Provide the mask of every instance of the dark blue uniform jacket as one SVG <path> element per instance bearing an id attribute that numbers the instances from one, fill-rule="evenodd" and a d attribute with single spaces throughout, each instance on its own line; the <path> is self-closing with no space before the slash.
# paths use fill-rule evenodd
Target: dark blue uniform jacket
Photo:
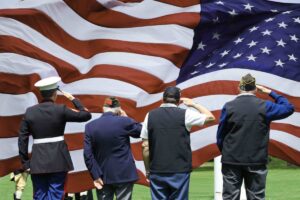
<path id="1" fill-rule="evenodd" d="M 84 157 L 86 165 L 94 181 L 95 179 L 101 178 L 105 184 L 111 184 L 131 182 L 138 180 L 138 177 L 134 159 L 131 151 L 130 142 L 130 136 L 136 138 L 140 137 L 141 125 L 132 119 L 128 117 L 119 116 L 115 115 L 111 112 L 106 112 L 99 118 L 87 124 L 85 128 L 84 151 Z"/>

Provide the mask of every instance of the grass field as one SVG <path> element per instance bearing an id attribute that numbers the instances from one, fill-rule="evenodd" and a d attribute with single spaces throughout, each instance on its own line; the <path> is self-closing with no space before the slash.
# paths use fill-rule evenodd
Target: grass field
<path id="1" fill-rule="evenodd" d="M 300 168 L 291 166 L 287 166 L 285 162 L 278 161 L 277 159 L 273 159 L 269 166 L 269 171 L 267 179 L 266 200 L 300 200 Z M 210 163 L 193 171 L 191 177 L 189 199 L 194 200 L 213 200 L 213 179 L 214 181 L 213 172 L 213 168 L 211 163 Z M 9 181 L 9 177 L 7 176 L 0 179 L 0 200 L 11 200 L 14 189 L 13 183 Z M 135 185 L 133 195 L 133 200 L 150 200 L 150 193 L 149 188 L 139 185 Z M 23 200 L 32 200 L 32 190 L 31 183 L 30 180 L 25 191 Z"/>

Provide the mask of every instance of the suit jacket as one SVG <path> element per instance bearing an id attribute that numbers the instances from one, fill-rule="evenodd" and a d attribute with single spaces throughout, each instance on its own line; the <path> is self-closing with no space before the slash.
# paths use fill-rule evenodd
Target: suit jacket
<path id="1" fill-rule="evenodd" d="M 32 174 L 50 173 L 59 172 L 66 172 L 74 169 L 67 146 L 64 140 L 62 141 L 43 143 L 37 144 L 33 144 L 32 149 L 32 156 L 29 160 L 28 151 L 28 144 L 29 136 L 32 135 L 33 139 L 42 139 L 63 136 L 66 122 L 83 122 L 88 120 L 91 118 L 91 114 L 85 110 L 78 99 L 74 99 L 72 102 L 79 111 L 74 111 L 68 108 L 64 105 L 60 105 L 56 104 L 52 101 L 45 101 L 27 109 L 24 117 L 21 123 L 21 129 L 20 127 L 18 146 L 19 144 L 19 153 L 23 166 L 25 170 L 29 168 Z"/>
<path id="2" fill-rule="evenodd" d="M 101 178 L 105 184 L 112 184 L 138 181 L 137 172 L 130 145 L 130 136 L 137 138 L 140 136 L 141 129 L 141 125 L 128 117 L 117 116 L 111 112 L 105 113 L 99 118 L 87 124 L 85 128 L 84 153 L 85 163 L 94 181 L 95 179 Z"/>

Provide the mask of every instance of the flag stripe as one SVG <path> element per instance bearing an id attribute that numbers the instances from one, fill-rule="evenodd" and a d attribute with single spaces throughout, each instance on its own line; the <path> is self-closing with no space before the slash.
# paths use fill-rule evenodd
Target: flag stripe
<path id="1" fill-rule="evenodd" d="M 63 47 L 67 50 L 71 52 L 80 56 L 82 60 L 85 58 L 87 59 L 99 53 L 110 52 L 125 52 L 151 56 L 160 57 L 168 60 L 178 67 L 181 65 L 188 52 L 186 48 L 183 48 L 175 45 L 143 43 L 122 41 L 112 40 L 102 40 L 84 41 L 80 41 L 72 39 L 69 40 L 67 35 L 62 42 L 60 37 L 53 32 L 53 34 L 49 34 L 49 39 Z M 0 35 L 0 41 L 2 44 L 0 47 L 0 52 L 9 52 L 23 55 L 38 59 L 39 58 L 45 61 L 49 60 L 50 64 L 53 59 L 53 55 L 49 51 L 45 45 L 41 47 L 46 49 L 46 50 L 36 47 L 35 45 L 16 37 L 5 35 Z M 44 55 L 50 55 L 50 58 L 46 59 Z M 56 60 L 60 57 L 55 57 Z"/>
<path id="2" fill-rule="evenodd" d="M 65 3 L 71 8 L 79 15 L 83 18 L 92 23 L 98 25 L 105 27 L 116 28 L 123 28 L 138 27 L 155 25 L 170 24 L 175 24 L 189 28 L 195 28 L 198 24 L 200 20 L 199 13 L 190 11 L 201 9 L 199 4 L 193 10 L 189 9 L 185 9 L 179 8 L 178 12 L 173 11 L 164 14 L 157 17 L 145 18 L 145 13 L 138 18 L 138 16 L 133 16 L 137 13 L 132 12 L 130 13 L 124 13 L 110 9 L 107 9 L 95 0 L 86 0 L 86 6 L 81 6 L 80 2 L 76 1 L 69 0 L 65 0 Z M 154 9 L 150 5 L 147 9 Z M 162 11 L 166 11 L 161 8 L 160 9 Z M 153 10 L 150 12 L 153 13 Z M 112 20 L 117 19 L 119 20 Z"/>
<path id="3" fill-rule="evenodd" d="M 162 3 L 158 1 L 143 1 L 139 3 L 119 4 L 121 3 L 116 1 L 112 3 L 111 1 L 103 0 L 98 0 L 96 1 L 99 5 L 95 3 L 92 5 L 98 8 L 104 7 L 108 9 L 123 13 L 124 14 L 141 19 L 150 19 L 159 17 L 172 14 L 173 13 L 178 14 L 176 13 L 189 12 L 194 12 L 199 14 L 200 10 L 200 6 L 199 4 L 193 5 L 186 7 L 179 7 L 166 3 Z M 89 0 L 91 1 L 87 1 L 90 3 L 94 2 L 95 0 Z M 111 15 L 111 13 L 107 13 L 107 15 Z M 67 0 L 65 0 L 66 3 Z"/>
<path id="4" fill-rule="evenodd" d="M 191 0 L 187 1 L 177 0 L 160 0 L 158 1 L 173 5 L 181 7 L 187 7 L 195 5 L 200 3 L 200 0 Z"/>
<path id="5" fill-rule="evenodd" d="M 193 30 L 182 26 L 173 24 L 169 25 L 159 25 L 139 27 L 127 28 L 110 28 L 98 26 L 87 22 L 87 21 L 79 16 L 72 10 L 68 6 L 60 7 L 56 4 L 52 4 L 46 7 L 41 7 L 37 10 L 40 10 L 50 17 L 56 24 L 66 32 L 73 37 L 79 40 L 108 39 L 112 39 L 136 42 L 153 43 L 173 44 L 184 47 L 188 49 L 192 47 L 192 42 Z M 12 32 L 25 31 L 28 33 L 37 35 L 34 30 L 26 25 L 15 20 L 10 18 L 5 18 L 1 17 L 0 23 L 2 28 L 9 27 L 15 29 L 9 31 Z M 8 33 L 9 28 L 2 31 L 3 32 Z M 79 25 L 80 29 L 76 29 Z"/>
<path id="6" fill-rule="evenodd" d="M 208 104 L 208 107 L 213 110 L 222 109 L 223 105 L 228 101 L 234 99 L 236 93 L 233 88 L 237 88 L 237 82 L 219 81 L 214 82 L 210 82 L 188 88 L 182 91 L 182 96 L 187 96 L 193 98 L 200 96 L 197 100 L 198 101 L 205 104 L 208 100 L 213 103 Z M 88 108 L 93 112 L 99 112 L 99 109 L 94 110 L 95 106 L 98 107 L 99 103 L 97 103 L 102 101 L 97 94 L 103 94 L 104 97 L 107 90 L 111 88 L 107 86 L 104 87 L 101 81 L 106 82 L 108 79 L 96 79 L 93 88 L 92 83 L 88 84 L 89 88 L 83 89 L 86 85 L 84 83 L 76 82 L 76 81 L 71 84 L 67 84 L 61 87 L 68 91 L 78 95 L 85 105 L 89 105 Z M 111 89 L 110 94 L 122 98 L 122 101 L 125 101 L 125 105 L 129 105 L 136 104 L 136 109 L 143 109 L 138 112 L 143 112 L 142 110 L 146 111 L 150 108 L 154 108 L 154 106 L 158 106 L 161 100 L 162 92 L 153 94 L 150 94 L 143 90 L 130 84 L 130 87 L 134 87 L 137 92 L 130 95 L 121 93 L 125 90 L 118 90 L 116 84 L 114 88 L 115 89 Z M 294 104 L 296 112 L 300 112 L 300 103 L 296 97 L 290 96 L 283 94 L 284 96 L 288 97 L 289 101 Z M 3 79 L 8 82 L 6 85 L 10 85 L 18 82 L 17 81 L 7 80 L 4 77 Z M 110 80 L 110 82 L 119 84 L 123 86 L 123 82 Z M 0 90 L 2 93 L 6 93 L 6 88 L 0 86 Z M 18 91 L 23 82 L 21 82 L 15 86 L 19 86 L 14 89 Z M 270 100 L 270 98 L 265 95 L 258 95 L 261 97 Z M 93 79 L 84 79 L 87 81 L 93 82 Z M 144 95 L 144 96 L 135 97 L 135 94 Z M 20 89 L 20 93 L 24 93 L 24 90 Z M 129 86 L 128 84 L 124 83 L 124 86 Z M 65 100 L 60 103 L 67 103 Z M 11 98 L 14 98 L 14 95 L 11 95 Z M 76 89 L 71 90 L 76 86 Z M 23 112 L 18 112 L 21 114 Z M 9 115 L 9 112 L 6 114 Z M 144 102 L 144 98 L 146 99 Z M 224 95 L 217 95 L 222 94 Z"/>

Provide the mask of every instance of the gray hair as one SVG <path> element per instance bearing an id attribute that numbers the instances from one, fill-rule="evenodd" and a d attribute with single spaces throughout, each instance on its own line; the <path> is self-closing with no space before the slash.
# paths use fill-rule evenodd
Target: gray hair
<path id="1" fill-rule="evenodd" d="M 104 106 L 103 109 L 104 114 L 106 112 L 114 112 L 112 113 L 116 114 L 120 113 L 120 107 L 111 108 L 109 107 Z"/>

